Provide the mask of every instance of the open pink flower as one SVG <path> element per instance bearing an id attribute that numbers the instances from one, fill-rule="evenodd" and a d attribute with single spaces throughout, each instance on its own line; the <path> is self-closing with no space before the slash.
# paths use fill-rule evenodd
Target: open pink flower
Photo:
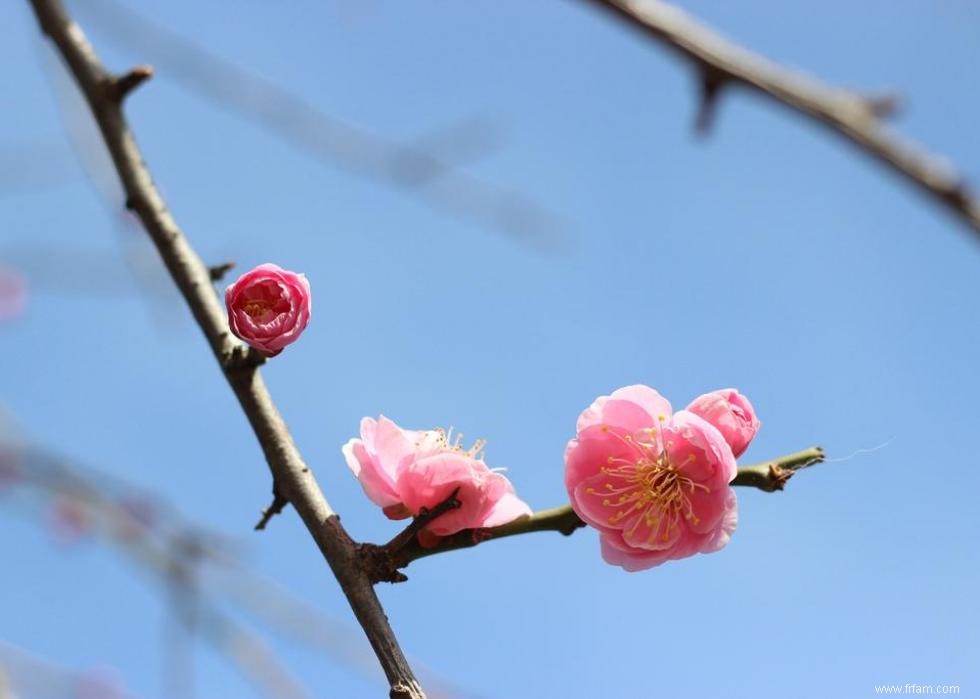
<path id="1" fill-rule="evenodd" d="M 234 334 L 252 347 L 271 357 L 281 352 L 283 348 L 297 340 L 306 327 L 311 317 L 311 292 L 309 283 L 304 275 L 285 270 L 274 264 L 268 263 L 258 266 L 243 275 L 226 289 L 225 298 L 230 328 Z"/>
<path id="2" fill-rule="evenodd" d="M 597 399 L 578 419 L 577 437 L 569 442 L 565 455 L 566 470 L 565 481 L 573 509 L 587 523 L 599 530 L 603 559 L 631 571 L 649 568 L 670 560 L 722 549 L 728 542 L 737 522 L 736 496 L 729 485 L 737 471 L 734 455 L 719 431 L 704 419 L 685 410 L 674 413 L 668 401 L 650 387 L 634 384 Z"/>
<path id="3" fill-rule="evenodd" d="M 749 400 L 735 389 L 729 388 L 715 391 L 699 396 L 687 407 L 688 411 L 700 416 L 718 429 L 731 448 L 737 459 L 746 449 L 758 431 L 760 423 Z"/>
<path id="4" fill-rule="evenodd" d="M 460 445 L 461 435 L 454 437 L 441 429 L 422 431 L 404 430 L 383 415 L 377 421 L 367 416 L 361 420 L 361 437 L 349 440 L 342 450 L 348 465 L 361 484 L 369 499 L 380 506 L 389 518 L 398 519 L 418 515 L 423 508 L 431 509 L 443 502 L 457 489 L 461 506 L 436 518 L 423 530 L 437 536 L 445 536 L 466 529 L 498 526 L 531 513 L 530 507 L 516 496 L 513 486 L 505 476 L 488 468 L 482 459 L 482 441 L 465 451 Z"/>

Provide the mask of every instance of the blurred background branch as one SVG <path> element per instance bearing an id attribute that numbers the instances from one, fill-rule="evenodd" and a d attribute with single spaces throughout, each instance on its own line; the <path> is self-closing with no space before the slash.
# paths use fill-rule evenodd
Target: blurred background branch
<path id="1" fill-rule="evenodd" d="M 695 126 L 703 133 L 709 129 L 720 97 L 728 87 L 744 87 L 820 124 L 847 140 L 944 206 L 980 237 L 980 203 L 963 178 L 948 162 L 889 132 L 884 120 L 896 110 L 897 100 L 889 96 L 872 97 L 825 85 L 799 72 L 784 68 L 727 40 L 680 9 L 661 0 L 585 0 L 591 4 L 613 15 L 693 64 L 698 74 L 701 101 Z"/>
<path id="2" fill-rule="evenodd" d="M 483 117 L 472 117 L 444 128 L 433 129 L 409 143 L 399 143 L 319 109 L 302 96 L 218 56 L 176 32 L 167 29 L 115 0 L 92 0 L 78 4 L 78 12 L 110 43 L 137 54 L 140 60 L 148 60 L 164 78 L 174 80 L 203 99 L 255 123 L 311 156 L 356 175 L 367 177 L 406 192 L 441 211 L 513 237 L 542 251 L 554 250 L 561 242 L 563 224 L 558 216 L 524 193 L 504 188 L 465 171 L 463 167 L 500 148 L 501 136 L 493 122 Z"/>
<path id="3" fill-rule="evenodd" d="M 83 467 L 43 447 L 19 439 L 10 427 L 0 426 L 0 510 L 40 524 L 63 549 L 88 541 L 110 546 L 160 592 L 170 611 L 163 650 L 165 656 L 164 695 L 186 699 L 194 695 L 193 653 L 188 644 L 195 639 L 203 640 L 228 662 L 262 695 L 275 699 L 303 699 L 312 696 L 269 648 L 258 629 L 248 627 L 244 619 L 250 618 L 291 643 L 323 655 L 344 670 L 374 681 L 382 679 L 371 653 L 351 626 L 333 619 L 273 581 L 255 572 L 248 564 L 240 546 L 232 538 L 188 520 L 161 498 L 120 479 Z M 22 699 L 34 699 L 35 695 L 24 691 L 44 676 L 64 674 L 35 663 L 29 666 L 13 662 L 14 650 L 0 643 L 0 669 L 7 665 L 10 685 Z M 425 670 L 432 697 L 467 697 L 472 695 Z M 76 696 L 59 690 L 50 696 Z"/>

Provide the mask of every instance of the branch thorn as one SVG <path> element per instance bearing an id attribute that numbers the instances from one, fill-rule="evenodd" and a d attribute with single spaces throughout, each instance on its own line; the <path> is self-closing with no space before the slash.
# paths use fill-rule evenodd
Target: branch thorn
<path id="1" fill-rule="evenodd" d="M 285 506 L 289 504 L 288 499 L 282 495 L 278 487 L 278 483 L 274 481 L 272 490 L 273 494 L 273 499 L 269 506 L 263 510 L 259 522 L 255 525 L 254 530 L 259 531 L 264 530 L 272 517 L 281 513 Z"/>
<path id="2" fill-rule="evenodd" d="M 209 267 L 208 270 L 210 279 L 214 282 L 220 281 L 236 264 L 234 261 L 229 261 Z"/>
<path id="3" fill-rule="evenodd" d="M 110 79 L 108 87 L 109 95 L 115 102 L 120 103 L 132 91 L 144 82 L 153 76 L 154 72 L 153 68 L 147 64 L 135 67 L 123 74 Z"/>
<path id="4" fill-rule="evenodd" d="M 699 96 L 700 100 L 697 114 L 695 120 L 695 132 L 700 136 L 706 136 L 711 129 L 717 109 L 718 100 L 721 89 L 729 79 L 725 75 L 716 70 L 702 67 L 699 84 L 700 92 Z"/>

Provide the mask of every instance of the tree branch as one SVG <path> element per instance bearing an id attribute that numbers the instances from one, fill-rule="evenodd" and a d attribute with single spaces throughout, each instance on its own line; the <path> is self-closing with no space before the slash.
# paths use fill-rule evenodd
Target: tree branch
<path id="1" fill-rule="evenodd" d="M 128 206 L 139 216 L 206 338 L 261 445 L 279 492 L 295 507 L 337 579 L 384 670 L 390 684 L 390 696 L 394 699 L 424 699 L 425 695 L 399 647 L 368 576 L 359 566 L 357 546 L 343 527 L 302 458 L 255 365 L 227 363 L 228 358 L 242 354 L 240 345 L 231 337 L 207 267 L 182 234 L 156 188 L 122 112 L 117 90 L 105 88 L 119 85 L 121 81 L 106 70 L 79 26 L 71 20 L 60 0 L 30 0 L 42 31 L 54 42 L 88 102 L 126 193 Z"/>
<path id="2" fill-rule="evenodd" d="M 825 455 L 820 446 L 811 448 L 783 456 L 768 462 L 740 467 L 736 478 L 732 481 L 732 485 L 754 487 L 767 492 L 772 492 L 784 489 L 786 482 L 798 471 L 824 461 Z"/>
<path id="3" fill-rule="evenodd" d="M 631 25 L 692 63 L 699 70 L 702 89 L 697 127 L 702 131 L 708 127 L 720 89 L 727 84 L 743 86 L 817 122 L 847 140 L 942 204 L 980 236 L 980 202 L 967 187 L 962 177 L 939 158 L 890 133 L 881 119 L 895 112 L 897 101 L 892 97 L 870 97 L 826 85 L 801 73 L 784 68 L 729 41 L 677 8 L 660 0 L 586 0 Z"/>
<path id="4" fill-rule="evenodd" d="M 487 541 L 540 531 L 555 531 L 567 536 L 586 525 L 568 505 L 532 513 L 529 517 L 491 528 L 464 530 L 444 538 L 434 547 L 427 548 L 420 545 L 417 538 L 407 542 L 401 534 L 385 546 L 361 545 L 361 554 L 365 560 L 365 567 L 376 582 L 401 582 L 408 579 L 400 570 L 415 560 L 436 554 L 472 547 Z M 812 447 L 767 462 L 740 467 L 732 485 L 754 487 L 767 492 L 782 490 L 789 479 L 798 471 L 823 461 L 826 456 L 820 447 Z"/>

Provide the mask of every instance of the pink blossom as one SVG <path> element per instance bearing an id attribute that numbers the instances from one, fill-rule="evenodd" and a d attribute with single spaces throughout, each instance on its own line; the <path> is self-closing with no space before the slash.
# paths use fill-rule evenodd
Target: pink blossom
<path id="1" fill-rule="evenodd" d="M 737 458 L 744 452 L 758 431 L 760 423 L 749 400 L 735 389 L 730 388 L 718 390 L 699 396 L 687 407 L 688 411 L 700 416 L 719 430 Z"/>
<path id="2" fill-rule="evenodd" d="M 446 512 L 431 522 L 423 531 L 443 537 L 465 529 L 497 526 L 531 514 L 530 508 L 516 496 L 513 486 L 505 476 L 488 468 L 482 459 L 483 442 L 478 441 L 472 448 L 464 450 L 460 444 L 462 435 L 453 436 L 442 429 L 419 431 L 403 429 L 383 415 L 377 420 L 366 416 L 361 422 L 361 437 L 349 440 L 342 450 L 349 467 L 359 481 L 369 499 L 381 507 L 389 518 L 398 519 L 418 515 L 423 508 L 431 509 L 443 502 L 458 488 L 459 508 Z"/>
<path id="3" fill-rule="evenodd" d="M 267 356 L 276 356 L 283 348 L 297 340 L 308 324 L 311 314 L 311 292 L 309 283 L 304 275 L 285 270 L 274 264 L 265 263 L 247 272 L 226 289 L 225 296 L 230 328 L 235 335 Z"/>
<path id="4" fill-rule="evenodd" d="M 90 532 L 93 524 L 91 510 L 87 503 L 67 495 L 63 495 L 53 502 L 49 515 L 50 530 L 57 543 L 68 546 L 77 542 Z"/>
<path id="5" fill-rule="evenodd" d="M 689 411 L 672 412 L 671 404 L 652 388 L 634 384 L 597 399 L 578 419 L 576 438 L 570 441 L 565 451 L 565 482 L 573 509 L 585 522 L 599 530 L 603 559 L 630 571 L 649 568 L 671 560 L 719 550 L 726 545 L 737 523 L 737 505 L 735 495 L 729 484 L 738 472 L 732 451 L 716 427 Z"/>
<path id="6" fill-rule="evenodd" d="M 19 316 L 25 308 L 27 299 L 27 283 L 25 278 L 14 269 L 0 265 L 0 321 L 8 320 Z"/>

